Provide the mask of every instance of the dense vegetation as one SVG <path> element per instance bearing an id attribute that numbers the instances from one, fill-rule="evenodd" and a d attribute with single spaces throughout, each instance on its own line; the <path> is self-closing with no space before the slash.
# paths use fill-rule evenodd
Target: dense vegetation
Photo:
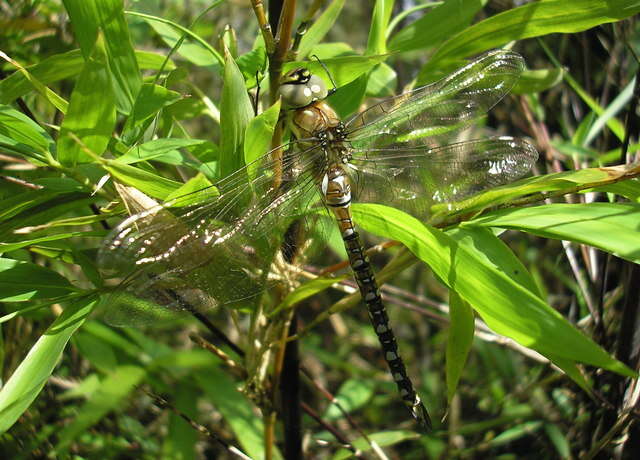
<path id="1" fill-rule="evenodd" d="M 268 3 L 271 32 L 256 2 L 219 1 L 20 0 L 0 3 L 0 165 L 0 275 L 1 329 L 0 450 L 4 458 L 235 458 L 231 445 L 253 458 L 294 458 L 302 440 L 306 458 L 519 458 L 637 458 L 639 447 L 636 374 L 639 365 L 640 197 L 638 151 L 637 85 L 640 3 L 629 0 L 514 1 L 482 0 L 348 2 L 343 0 Z M 433 418 L 434 430 L 422 434 L 401 403 L 348 270 L 338 233 L 311 212 L 302 220 L 318 225 L 280 265 L 288 269 L 259 300 L 207 310 L 208 327 L 184 312 L 148 321 L 114 303 L 113 283 L 97 261 L 102 241 L 125 216 L 178 197 L 215 200 L 216 182 L 286 140 L 276 90 L 281 73 L 302 64 L 339 88 L 328 100 L 344 118 L 380 99 L 437 80 L 483 52 L 504 47 L 518 51 L 529 66 L 511 92 L 472 130 L 477 137 L 503 135 L 528 138 L 541 154 L 532 176 L 445 207 L 434 207 L 430 218 L 422 222 L 395 209 L 373 205 L 354 205 L 355 219 L 364 232 L 408 371 Z M 228 292 L 244 288 L 229 277 L 239 254 L 211 258 L 211 268 Z M 291 325 L 297 323 L 300 341 L 285 341 Z M 286 241 L 293 232 L 284 225 L 272 231 Z M 289 399 L 299 384 L 302 400 Z M 117 322 L 140 327 L 114 327 Z"/>

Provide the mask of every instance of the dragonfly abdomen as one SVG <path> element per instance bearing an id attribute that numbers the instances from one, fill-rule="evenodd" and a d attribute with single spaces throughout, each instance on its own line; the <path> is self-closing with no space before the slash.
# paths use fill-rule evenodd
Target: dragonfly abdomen
<path id="1" fill-rule="evenodd" d="M 322 190 L 326 203 L 332 210 L 338 223 L 352 269 L 362 297 L 368 310 L 370 320 L 381 345 L 384 357 L 391 372 L 401 397 L 411 412 L 412 416 L 425 428 L 431 428 L 431 422 L 426 409 L 414 389 L 398 350 L 398 346 L 389 321 L 375 276 L 359 235 L 355 230 L 350 210 L 351 194 L 349 178 L 345 172 L 342 165 L 337 164 L 329 168 L 323 179 Z"/>

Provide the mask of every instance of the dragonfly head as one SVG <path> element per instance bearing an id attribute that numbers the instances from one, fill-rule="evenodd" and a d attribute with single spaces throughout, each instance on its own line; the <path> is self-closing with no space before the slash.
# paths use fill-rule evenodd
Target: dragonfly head
<path id="1" fill-rule="evenodd" d="M 327 88 L 322 79 L 315 75 L 311 74 L 309 70 L 304 68 L 298 68 L 287 73 L 282 77 L 279 91 L 285 104 L 290 107 L 297 108 L 305 107 L 319 100 L 326 98 L 328 94 Z"/>

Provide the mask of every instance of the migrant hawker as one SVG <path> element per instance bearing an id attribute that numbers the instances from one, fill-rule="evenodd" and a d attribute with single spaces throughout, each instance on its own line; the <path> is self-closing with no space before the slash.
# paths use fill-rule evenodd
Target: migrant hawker
<path id="1" fill-rule="evenodd" d="M 292 70 L 283 79 L 280 92 L 286 106 L 294 141 L 283 147 L 284 157 L 274 158 L 270 152 L 205 189 L 130 216 L 111 233 L 100 250 L 99 261 L 103 268 L 115 269 L 123 281 L 111 303 L 121 304 L 121 322 L 126 325 L 143 311 L 155 310 L 158 304 L 171 309 L 204 309 L 220 305 L 241 305 L 260 294 L 279 272 L 277 262 L 286 228 L 307 214 L 329 209 L 337 221 L 353 272 L 386 360 L 403 399 L 413 415 L 423 426 L 430 426 L 430 419 L 406 372 L 381 297 L 376 280 L 351 217 L 350 201 L 386 203 L 424 219 L 434 203 L 450 202 L 525 175 L 537 158 L 537 150 L 524 140 L 507 137 L 460 141 L 459 133 L 484 114 L 508 93 L 524 69 L 523 59 L 515 52 L 499 50 L 487 53 L 439 81 L 386 100 L 343 122 L 325 100 L 328 93 L 322 80 L 305 69 Z"/>

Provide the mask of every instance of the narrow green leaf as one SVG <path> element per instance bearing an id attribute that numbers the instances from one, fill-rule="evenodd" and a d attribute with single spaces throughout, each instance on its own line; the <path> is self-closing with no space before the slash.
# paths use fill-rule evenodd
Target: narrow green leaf
<path id="1" fill-rule="evenodd" d="M 364 379 L 350 379 L 342 384 L 335 396 L 336 401 L 340 404 L 341 408 L 349 414 L 363 407 L 374 396 L 375 382 Z M 332 403 L 325 412 L 324 417 L 328 420 L 333 421 L 341 419 L 344 417 L 343 413 L 336 405 Z"/>
<path id="2" fill-rule="evenodd" d="M 632 201 L 640 202 L 640 182 L 636 179 L 629 180 L 594 188 L 593 191 L 596 191 L 608 193 L 613 193 L 626 198 Z"/>
<path id="3" fill-rule="evenodd" d="M 0 50 L 0 57 L 17 67 L 17 72 L 23 75 L 25 79 L 31 86 L 34 89 L 46 100 L 62 113 L 66 113 L 68 105 L 67 101 L 34 77 L 19 63 L 8 56 Z"/>
<path id="4" fill-rule="evenodd" d="M 32 227 L 42 228 L 42 227 L 50 224 L 52 220 L 71 212 L 77 212 L 84 209 L 97 199 L 94 197 L 88 197 L 84 194 L 70 193 L 71 194 L 50 193 L 41 190 L 35 193 L 41 193 L 47 198 L 41 201 L 37 199 L 32 199 L 28 194 L 23 194 L 29 201 L 23 206 L 11 206 L 10 213 L 20 210 L 12 218 L 0 223 L 0 240 L 7 242 L 19 241 L 23 233 L 33 231 Z"/>
<path id="5" fill-rule="evenodd" d="M 181 148 L 204 144 L 207 141 L 199 139 L 167 138 L 155 139 L 133 147 L 127 153 L 115 159 L 118 163 L 127 164 L 132 164 L 137 162 L 153 160 L 163 156 L 171 152 L 174 152 Z"/>
<path id="6" fill-rule="evenodd" d="M 462 201 L 448 205 L 437 205 L 433 207 L 434 216 L 429 223 L 437 222 L 441 219 L 457 214 L 466 214 L 513 201 L 514 198 L 540 192 L 574 192 L 580 188 L 599 187 L 617 182 L 627 177 L 631 177 L 637 173 L 638 165 L 631 164 L 611 167 L 593 168 L 544 175 L 527 178 L 502 186 L 493 188 L 485 192 Z"/>
<path id="7" fill-rule="evenodd" d="M 511 41 L 557 33 L 574 33 L 583 31 L 602 24 L 618 21 L 634 15 L 640 12 L 640 2 L 630 4 L 628 0 L 573 0 L 569 2 L 562 0 L 547 0 L 527 4 L 490 17 L 460 32 L 452 37 L 441 46 L 421 70 L 417 78 L 419 84 L 432 81 L 437 74 L 437 70 L 441 70 L 448 65 L 458 65 L 455 61 L 505 44 Z"/>
<path id="8" fill-rule="evenodd" d="M 55 234 L 21 241 L 13 243 L 4 243 L 0 242 L 0 253 L 4 253 L 45 242 L 63 240 L 79 236 L 99 236 L 94 232 L 87 232 L 79 231 L 77 232 L 71 232 Z"/>
<path id="9" fill-rule="evenodd" d="M 24 211 L 31 209 L 44 203 L 59 195 L 57 192 L 53 192 L 46 190 L 37 190 L 35 191 L 29 191 L 22 193 L 0 200 L 0 222 L 11 218 Z"/>
<path id="10" fill-rule="evenodd" d="M 162 458 L 188 460 L 197 458 L 199 432 L 196 430 L 178 414 L 171 412 L 168 427 L 168 433 L 162 445 Z M 197 405 L 198 395 L 193 391 L 188 391 L 190 386 L 180 384 L 180 391 L 175 392 L 174 401 L 175 406 L 181 413 L 194 418 L 197 416 Z"/>
<path id="11" fill-rule="evenodd" d="M 0 391 L 0 433 L 6 432 L 18 419 L 30 405 L 40 392 L 58 362 L 66 344 L 75 331 L 80 327 L 91 312 L 96 301 L 89 299 L 82 299 L 66 307 L 61 316 L 56 319 L 48 329 L 46 333 L 41 336 Z"/>
<path id="12" fill-rule="evenodd" d="M 94 335 L 81 330 L 74 337 L 73 343 L 83 358 L 90 362 L 92 367 L 102 372 L 113 372 L 116 368 L 118 363 L 118 359 L 112 346 L 106 342 L 101 340 Z"/>
<path id="13" fill-rule="evenodd" d="M 462 226 L 447 230 L 446 234 L 458 243 L 467 247 L 471 250 L 475 250 L 477 255 L 483 258 L 485 264 L 494 266 L 496 270 L 498 270 L 502 272 L 513 280 L 533 293 L 542 296 L 535 281 L 527 269 L 514 254 L 507 244 L 495 235 L 491 230 L 486 228 L 468 227 Z"/>
<path id="14" fill-rule="evenodd" d="M 268 62 L 263 41 L 257 41 L 256 46 L 250 51 L 239 56 L 236 60 L 238 66 L 242 73 L 245 80 L 245 84 L 247 88 L 254 88 L 257 84 L 257 78 L 261 78 L 264 74 Z"/>
<path id="15" fill-rule="evenodd" d="M 571 447 L 569 442 L 562 429 L 558 425 L 550 423 L 546 423 L 544 426 L 545 433 L 555 448 L 558 454 L 559 458 L 563 459 L 567 459 L 571 458 Z"/>
<path id="16" fill-rule="evenodd" d="M 416 440 L 420 438 L 420 434 L 413 431 L 403 430 L 397 430 L 393 431 L 387 431 L 370 434 L 367 435 L 367 438 L 358 438 L 351 444 L 361 452 L 369 452 L 372 448 L 372 443 L 374 443 L 378 446 L 382 447 L 389 446 L 405 441 Z M 342 460 L 348 458 L 353 458 L 353 452 L 346 449 L 340 449 L 332 458 L 332 460 Z"/>
<path id="17" fill-rule="evenodd" d="M 464 368 L 469 351 L 473 342 L 474 332 L 474 316 L 473 311 L 468 304 L 454 291 L 450 291 L 449 301 L 450 311 L 450 325 L 447 343 L 446 354 L 446 368 L 447 396 L 450 404 L 456 390 L 461 375 Z"/>
<path id="18" fill-rule="evenodd" d="M 127 23 L 125 19 L 122 0 L 101 0 L 90 2 L 83 0 L 63 0 L 70 18 L 83 54 L 86 60 L 92 53 L 97 36 L 100 29 L 104 36 L 110 71 L 112 76 L 113 90 L 119 111 L 128 114 L 132 107 L 142 82 Z"/>
<path id="19" fill-rule="evenodd" d="M 220 412 L 235 434 L 244 452 L 252 458 L 263 458 L 264 450 L 264 440 L 263 436 L 264 430 L 262 420 L 256 416 L 250 403 L 237 389 L 238 385 L 224 372 L 217 368 L 213 368 L 206 371 L 195 374 L 195 379 L 201 389 L 206 395 L 209 402 Z M 281 460 L 282 456 L 275 447 L 273 459 Z"/>
<path id="20" fill-rule="evenodd" d="M 556 311 L 551 308 L 537 296 L 517 283 L 507 274 L 484 262 L 484 256 L 457 242 L 439 230 L 425 226 L 413 217 L 398 210 L 380 205 L 354 205 L 354 215 L 363 228 L 385 238 L 401 241 L 418 258 L 428 264 L 438 277 L 450 288 L 458 292 L 482 317 L 491 329 L 547 356 L 556 356 L 597 366 L 625 375 L 634 376 L 634 372 L 610 356 L 590 339 L 577 330 Z"/>
<path id="21" fill-rule="evenodd" d="M 594 112 L 599 116 L 604 116 L 605 110 L 599 104 L 582 86 L 571 74 L 570 72 L 565 72 L 564 78 L 567 83 L 589 107 Z M 620 121 L 612 117 L 607 117 L 606 123 L 610 130 L 622 141 L 624 138 L 624 126 Z M 544 50 L 554 64 L 560 69 L 561 65 L 547 46 L 542 42 L 540 42 Z"/>
<path id="22" fill-rule="evenodd" d="M 53 271 L 39 265 L 5 258 L 0 258 L 0 301 L 12 302 L 48 298 L 52 298 L 64 295 L 76 290 L 64 277 Z"/>
<path id="23" fill-rule="evenodd" d="M 369 74 L 362 74 L 361 76 L 345 85 L 328 98 L 328 101 L 338 114 L 341 117 L 345 117 L 355 112 L 361 104 L 365 96 L 369 80 Z"/>
<path id="24" fill-rule="evenodd" d="M 84 61 L 81 50 L 77 49 L 47 57 L 40 63 L 25 68 L 35 79 L 45 85 L 76 76 L 81 72 L 84 66 Z M 0 103 L 8 104 L 21 97 L 33 90 L 33 86 L 22 72 L 16 71 L 8 77 L 0 81 Z M 135 56 L 140 68 L 146 70 L 160 70 L 166 56 L 146 51 L 136 51 Z M 169 60 L 165 67 L 166 71 L 176 70 L 175 64 Z"/>
<path id="25" fill-rule="evenodd" d="M 499 210 L 477 219 L 461 224 L 465 226 L 488 226 L 520 230 L 544 237 L 572 241 L 593 246 L 635 263 L 640 263 L 640 234 L 639 230 L 640 214 L 640 205 L 635 203 L 596 203 L 579 204 L 552 204 L 526 208 Z"/>
<path id="26" fill-rule="evenodd" d="M 499 434 L 494 438 L 488 441 L 488 444 L 495 447 L 507 444 L 526 436 L 530 436 L 542 427 L 543 422 L 539 420 L 534 420 L 522 423 L 506 430 Z"/>
<path id="27" fill-rule="evenodd" d="M 387 53 L 386 32 L 393 11 L 394 1 L 396 0 L 376 0 L 372 16 L 372 20 L 369 32 L 366 53 L 368 55 L 383 54 Z"/>
<path id="28" fill-rule="evenodd" d="M 626 108 L 627 104 L 631 99 L 633 95 L 633 91 L 635 84 L 635 76 L 598 117 L 594 122 L 586 136 L 584 143 L 585 145 L 589 146 L 594 139 L 600 134 L 605 126 L 614 118 L 617 113 Z"/>
<path id="29" fill-rule="evenodd" d="M 116 110 L 112 90 L 111 75 L 107 64 L 105 50 L 100 36 L 96 42 L 92 55 L 87 60 L 73 90 L 67 112 L 62 123 L 57 145 L 58 159 L 63 165 L 72 167 L 80 163 L 89 163 L 96 159 L 85 150 L 87 149 L 95 155 L 100 156 L 106 149 L 116 124 Z M 100 87 L 100 91 L 95 90 Z"/>
<path id="30" fill-rule="evenodd" d="M 541 92 L 551 88 L 561 83 L 563 79 L 564 69 L 560 68 L 553 68 L 551 69 L 542 69 L 525 71 L 517 82 L 511 91 L 512 94 L 529 94 Z"/>
<path id="31" fill-rule="evenodd" d="M 270 314 L 270 316 L 276 315 L 281 311 L 292 307 L 312 296 L 329 288 L 337 283 L 341 282 L 349 276 L 347 275 L 334 278 L 318 278 L 305 283 L 288 294 L 276 308 Z"/>
<path id="32" fill-rule="evenodd" d="M 223 57 L 211 46 L 206 41 L 190 30 L 181 25 L 167 19 L 128 10 L 126 14 L 141 17 L 156 31 L 169 47 L 173 48 L 183 36 L 193 40 L 193 43 L 188 42 L 183 42 L 177 50 L 177 53 L 196 65 L 205 66 L 221 66 L 225 63 Z"/>
<path id="33" fill-rule="evenodd" d="M 109 161 L 104 167 L 112 176 L 121 182 L 136 188 L 148 195 L 160 199 L 164 199 L 170 194 L 182 186 L 179 182 L 164 178 L 156 174 L 128 165 L 120 164 L 115 161 Z"/>
<path id="34" fill-rule="evenodd" d="M 395 95 L 395 90 L 397 83 L 397 75 L 394 69 L 384 62 L 379 64 L 369 73 L 367 82 L 366 95 L 374 97 L 391 97 Z"/>
<path id="35" fill-rule="evenodd" d="M 329 6 L 326 9 L 307 31 L 303 36 L 298 49 L 298 58 L 305 58 L 310 53 L 311 49 L 319 43 L 332 28 L 345 3 L 345 0 L 333 0 Z"/>
<path id="36" fill-rule="evenodd" d="M 331 58 L 323 61 L 336 83 L 338 87 L 348 84 L 375 67 L 379 63 L 384 61 L 389 56 L 383 55 L 377 55 L 373 56 L 346 56 Z M 296 61 L 286 63 L 283 67 L 284 72 L 300 67 L 308 68 L 310 72 L 318 76 L 324 80 L 328 88 L 332 87 L 331 83 L 325 71 L 317 61 Z"/>
<path id="37" fill-rule="evenodd" d="M 244 160 L 247 165 L 252 163 L 270 150 L 272 136 L 279 117 L 281 104 L 279 99 L 275 104 L 262 113 L 252 119 L 248 125 L 245 133 L 244 148 Z M 254 168 L 249 173 L 249 177 L 255 177 L 256 169 L 260 166 L 256 164 Z"/>
<path id="38" fill-rule="evenodd" d="M 27 159 L 36 160 L 36 164 L 41 165 L 46 164 L 47 157 L 50 157 L 55 148 L 54 141 L 45 130 L 32 120 L 20 112 L 6 105 L 0 105 L 0 146 L 6 151 L 14 153 Z"/>
<path id="39" fill-rule="evenodd" d="M 144 84 L 138 94 L 132 110 L 125 124 L 123 136 L 123 142 L 127 144 L 135 142 L 144 132 L 162 109 L 180 100 L 181 96 L 178 92 L 172 91 L 162 86 L 153 84 Z"/>
<path id="40" fill-rule="evenodd" d="M 165 199 L 167 201 L 174 199 L 180 198 L 179 206 L 187 206 L 203 202 L 205 199 L 209 198 L 213 199 L 214 197 L 219 195 L 218 191 L 202 173 L 199 173 L 189 180 L 183 185 L 168 195 Z"/>
<path id="41" fill-rule="evenodd" d="M 219 172 L 221 177 L 225 177 L 244 166 L 244 152 L 243 148 L 246 128 L 253 117 L 253 108 L 247 92 L 242 74 L 230 54 L 226 53 L 225 58 L 224 83 L 221 105 L 221 113 L 226 114 L 221 120 L 221 131 Z"/>
<path id="42" fill-rule="evenodd" d="M 453 31 L 463 30 L 468 26 L 475 15 L 485 4 L 487 0 L 449 0 L 430 10 L 422 17 L 396 33 L 389 42 L 389 51 L 394 52 L 403 52 L 417 50 L 428 50 L 438 45 L 444 40 L 450 37 Z"/>
<path id="43" fill-rule="evenodd" d="M 59 451 L 67 448 L 71 443 L 76 438 L 98 422 L 111 411 L 118 410 L 124 405 L 126 397 L 133 391 L 146 374 L 144 368 L 131 365 L 123 365 L 118 367 L 103 380 L 98 390 L 94 392 L 84 405 L 79 408 L 77 417 L 68 425 L 63 428 L 58 434 L 58 442 L 55 448 Z"/>

